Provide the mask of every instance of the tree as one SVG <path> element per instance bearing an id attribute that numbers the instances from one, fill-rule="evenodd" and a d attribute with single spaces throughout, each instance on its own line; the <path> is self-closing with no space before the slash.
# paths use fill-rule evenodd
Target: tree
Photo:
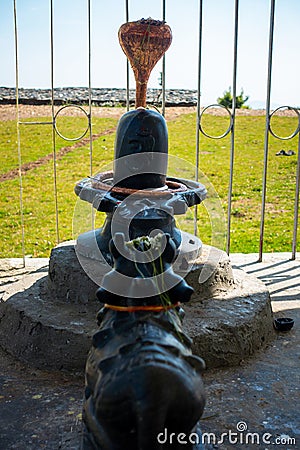
<path id="1" fill-rule="evenodd" d="M 219 104 L 226 107 L 227 108 L 232 108 L 233 98 L 231 91 L 231 87 L 226 91 L 224 91 L 223 96 L 218 98 L 217 100 L 218 104 Z M 244 104 L 248 101 L 249 97 L 250 96 L 244 96 L 244 92 L 242 88 L 240 94 L 236 96 L 236 108 L 248 108 L 248 106 Z"/>

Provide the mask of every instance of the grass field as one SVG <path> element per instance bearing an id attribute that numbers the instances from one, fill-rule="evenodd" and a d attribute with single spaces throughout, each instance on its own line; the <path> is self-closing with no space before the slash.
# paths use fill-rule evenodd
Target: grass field
<path id="1" fill-rule="evenodd" d="M 252 115 L 236 117 L 234 173 L 232 203 L 231 252 L 258 252 L 259 238 L 265 117 Z M 53 159 L 45 157 L 52 154 L 52 127 L 48 125 L 23 125 L 20 130 L 22 157 L 22 164 L 43 160 L 40 164 L 26 171 L 23 177 L 23 198 L 25 237 L 25 254 L 37 257 L 48 256 L 52 247 L 56 245 L 56 229 L 53 175 Z M 264 252 L 291 250 L 297 157 L 297 138 L 283 142 L 270 136 Z M 201 136 L 200 145 L 200 180 L 208 187 L 209 197 L 198 209 L 199 220 L 198 225 L 200 238 L 206 243 L 220 246 L 224 245 L 225 222 L 229 176 L 230 136 L 220 140 L 214 140 Z M 1 160 L 0 175 L 4 181 L 0 181 L 1 248 L 0 257 L 18 257 L 22 255 L 22 241 L 19 194 L 20 190 L 19 180 L 12 171 L 18 167 L 16 123 L 12 121 L 2 121 L 0 125 L 1 140 L 0 147 Z M 74 183 L 90 174 L 89 143 L 76 147 L 72 143 L 56 137 L 57 163 L 57 177 L 59 237 L 61 242 L 73 238 L 72 229 L 73 216 L 77 198 L 74 192 Z M 183 114 L 175 120 L 168 122 L 169 136 L 169 174 L 186 178 L 194 178 L 195 154 L 195 114 Z M 93 173 L 100 171 L 112 160 L 115 133 L 111 133 L 98 137 L 93 143 Z M 207 115 L 203 118 L 205 127 L 211 134 L 220 134 L 228 126 L 226 117 Z M 61 125 L 66 134 L 80 134 L 84 124 L 80 118 L 63 116 Z M 99 134 L 116 126 L 118 119 L 93 117 L 93 134 Z M 296 126 L 296 119 L 289 117 L 278 117 L 275 124 L 276 132 L 288 135 Z M 187 231 L 193 231 L 193 211 L 189 211 L 185 217 L 178 217 L 179 226 Z M 294 151 L 295 155 L 288 157 L 275 155 L 281 149 Z M 101 224 L 103 216 L 98 213 L 97 224 Z M 59 152 L 63 147 L 65 152 L 59 157 Z"/>

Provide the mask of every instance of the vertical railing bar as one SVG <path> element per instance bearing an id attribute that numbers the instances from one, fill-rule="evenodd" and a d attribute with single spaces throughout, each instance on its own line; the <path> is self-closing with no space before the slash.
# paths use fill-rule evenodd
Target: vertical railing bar
<path id="1" fill-rule="evenodd" d="M 92 98 L 91 75 L 91 0 L 88 0 L 88 102 L 89 108 L 88 106 L 89 128 L 89 142 L 90 164 L 90 175 L 92 178 L 93 172 L 93 151 L 92 128 Z"/>
<path id="2" fill-rule="evenodd" d="M 293 231 L 292 252 L 292 260 L 296 260 L 297 242 L 297 233 L 298 223 L 299 205 L 299 201 L 300 179 L 300 131 L 298 131 L 298 158 L 297 162 L 296 183 L 295 193 L 294 214 L 294 226 Z"/>
<path id="3" fill-rule="evenodd" d="M 130 108 L 129 89 L 130 89 L 129 82 L 129 76 L 130 70 L 129 61 L 127 57 L 126 62 L 126 109 L 128 112 Z M 129 0 L 125 0 L 125 19 L 127 23 L 129 20 Z"/>
<path id="4" fill-rule="evenodd" d="M 25 258 L 25 231 L 24 222 L 23 199 L 23 191 L 22 168 L 21 141 L 20 140 L 20 123 L 19 100 L 19 71 L 18 48 L 18 37 L 17 14 L 17 9 L 16 0 L 14 0 L 14 29 L 15 51 L 15 69 L 16 91 L 16 111 L 17 133 L 17 140 L 18 158 L 18 162 L 19 170 L 18 168 L 19 176 L 19 197 L 20 211 L 22 243 L 22 252 L 23 266 L 24 268 L 26 263 Z"/>
<path id="5" fill-rule="evenodd" d="M 166 69 L 165 66 L 165 54 L 163 55 L 162 64 L 162 107 L 162 115 L 165 116 L 165 110 L 166 96 L 165 83 L 166 79 L 165 74 Z M 165 23 L 166 15 L 166 1 L 164 0 L 162 2 L 162 18 Z"/>
<path id="6" fill-rule="evenodd" d="M 269 136 L 270 118 L 270 109 L 271 87 L 272 67 L 273 45 L 274 29 L 275 7 L 275 0 L 271 0 L 270 17 L 269 40 L 268 63 L 267 89 L 266 110 L 266 123 L 265 128 L 264 151 L 264 166 L 263 170 L 262 193 L 262 200 L 261 215 L 260 230 L 259 255 L 258 262 L 262 261 L 264 234 L 265 217 L 266 195 L 267 169 L 268 159 Z"/>
<path id="7" fill-rule="evenodd" d="M 54 98 L 54 38 L 53 19 L 54 21 L 53 14 L 54 16 L 53 7 L 53 0 L 50 0 L 50 42 L 51 64 L 50 68 L 51 72 L 51 106 L 53 126 L 52 129 L 53 154 L 53 165 L 54 187 L 55 213 L 56 221 L 56 233 L 57 243 L 61 242 L 60 241 L 59 236 L 59 229 L 58 206 L 57 183 L 56 156 L 56 140 L 55 121 Z"/>
<path id="8" fill-rule="evenodd" d="M 239 8 L 239 0 L 235 0 L 234 23 L 234 43 L 233 66 L 233 78 L 232 95 L 233 99 L 232 102 L 231 125 L 231 133 L 230 156 L 230 172 L 228 192 L 227 224 L 227 240 L 226 249 L 228 255 L 230 251 L 230 244 L 231 222 L 232 194 L 233 182 L 234 157 L 235 147 L 235 126 L 236 104 L 236 91 L 237 69 L 237 59 L 238 37 Z"/>
<path id="9" fill-rule="evenodd" d="M 196 169 L 195 178 L 197 182 L 199 178 L 199 167 L 200 159 L 199 161 L 200 153 L 200 119 L 201 103 L 200 105 L 201 97 L 201 81 L 202 59 L 202 32 L 203 10 L 203 0 L 199 0 L 199 32 L 198 55 L 198 73 L 197 96 L 197 102 L 196 133 Z M 198 210 L 197 205 L 195 205 L 194 212 L 194 233 L 196 237 L 198 232 L 197 227 L 197 216 Z"/>
<path id="10" fill-rule="evenodd" d="M 90 168 L 90 176 L 93 177 L 93 150 L 92 127 L 92 93 L 91 70 L 91 0 L 88 0 L 88 110 L 89 142 L 89 146 Z M 91 204 L 91 229 L 94 229 L 95 211 Z"/>

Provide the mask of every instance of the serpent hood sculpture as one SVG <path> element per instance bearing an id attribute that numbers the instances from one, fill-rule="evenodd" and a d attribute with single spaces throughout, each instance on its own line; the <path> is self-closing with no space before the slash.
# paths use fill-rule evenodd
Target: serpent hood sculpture
<path id="1" fill-rule="evenodd" d="M 114 269 L 103 279 L 103 287 L 98 290 L 98 299 L 105 304 L 98 316 L 99 330 L 94 336 L 86 367 L 86 385 L 83 417 L 85 425 L 83 450 L 157 450 L 163 448 L 182 448 L 182 444 L 162 445 L 159 441 L 159 434 L 166 430 L 170 433 L 190 435 L 197 432 L 197 423 L 203 412 L 205 401 L 201 373 L 205 366 L 202 359 L 191 354 L 191 340 L 182 330 L 182 309 L 178 303 L 190 300 L 192 289 L 181 278 L 174 288 L 170 299 L 165 291 L 144 299 L 123 297 L 105 290 L 105 286 L 112 284 L 112 279 L 118 277 L 120 267 L 126 267 L 126 273 L 135 274 L 134 282 L 142 282 L 154 274 L 157 261 L 146 263 L 136 263 L 133 258 L 125 263 L 124 259 L 130 252 L 130 247 L 119 234 L 117 247 L 111 240 L 110 248 L 115 262 Z M 162 272 L 172 272 L 170 265 L 176 254 L 176 246 L 167 235 L 165 249 L 160 258 L 160 267 Z M 136 240 L 140 252 L 145 250 L 145 239 Z M 197 449 L 201 447 L 190 444 L 184 448 Z"/>

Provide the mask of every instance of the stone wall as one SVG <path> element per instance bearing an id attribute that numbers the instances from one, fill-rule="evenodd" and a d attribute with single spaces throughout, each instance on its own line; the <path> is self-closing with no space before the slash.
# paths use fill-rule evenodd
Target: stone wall
<path id="1" fill-rule="evenodd" d="M 92 104 L 96 106 L 115 106 L 120 105 L 124 106 L 126 103 L 126 89 L 104 88 L 93 88 L 91 92 Z M 70 103 L 75 104 L 88 104 L 88 88 L 82 87 L 64 87 L 64 88 L 54 88 L 54 104 L 59 105 Z M 195 106 L 197 103 L 197 90 L 175 89 L 166 89 L 166 106 Z M 50 104 L 51 100 L 51 89 L 31 89 L 19 88 L 19 103 L 24 104 L 37 105 Z M 15 104 L 16 100 L 16 88 L 0 87 L 0 104 Z M 161 89 L 148 89 L 147 100 L 147 104 L 161 104 Z M 130 103 L 134 104 L 135 98 L 135 90 L 131 89 L 129 92 Z"/>

